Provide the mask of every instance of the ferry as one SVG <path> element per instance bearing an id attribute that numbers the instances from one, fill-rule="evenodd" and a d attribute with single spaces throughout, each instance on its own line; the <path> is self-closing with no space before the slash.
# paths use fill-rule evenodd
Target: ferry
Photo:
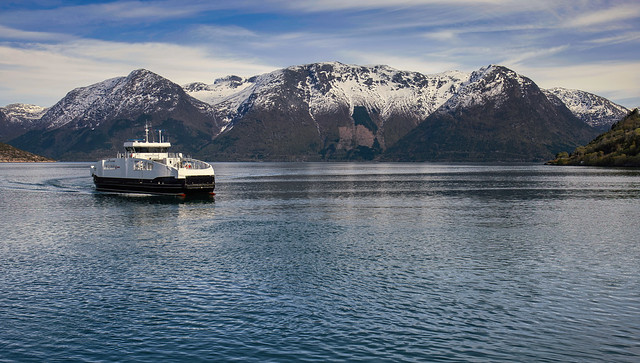
<path id="1" fill-rule="evenodd" d="M 91 168 L 91 173 L 97 191 L 107 192 L 186 196 L 191 195 L 214 195 L 215 183 L 214 168 L 206 162 L 186 157 L 181 153 L 168 153 L 172 143 L 162 140 L 162 130 L 158 131 L 158 142 L 149 140 L 149 127 L 148 123 L 145 127 L 145 140 L 129 140 L 124 143 L 124 153 L 118 153 L 116 157 L 97 161 Z"/>

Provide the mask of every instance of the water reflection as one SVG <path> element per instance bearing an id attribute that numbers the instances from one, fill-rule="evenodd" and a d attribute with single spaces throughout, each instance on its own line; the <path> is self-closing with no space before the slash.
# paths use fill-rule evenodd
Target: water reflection
<path id="1" fill-rule="evenodd" d="M 120 194 L 94 193 L 92 195 L 96 207 L 105 210 L 111 210 L 113 215 L 109 220 L 111 224 L 125 227 L 134 226 L 156 225 L 160 228 L 171 226 L 176 226 L 186 221 L 213 218 L 215 214 L 215 196 L 195 197 L 159 196 L 136 194 Z"/>
<path id="2" fill-rule="evenodd" d="M 0 325 L 0 360 L 45 360 L 72 356 L 80 360 L 183 360 L 194 357 L 215 361 L 246 360 L 478 361 L 635 361 L 639 334 L 640 246 L 637 242 L 640 192 L 638 171 L 525 165 L 455 165 L 433 164 L 216 163 L 217 196 L 210 200 L 184 200 L 171 197 L 111 195 L 94 192 L 87 169 L 61 165 L 0 168 L 0 228 L 4 232 L 0 249 L 0 303 L 4 325 Z"/>

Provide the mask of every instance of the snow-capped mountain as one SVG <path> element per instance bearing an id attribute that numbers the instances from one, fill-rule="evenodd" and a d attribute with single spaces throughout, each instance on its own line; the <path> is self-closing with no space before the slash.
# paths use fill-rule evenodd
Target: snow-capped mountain
<path id="1" fill-rule="evenodd" d="M 215 80 L 213 84 L 209 85 L 201 82 L 192 83 L 182 86 L 187 93 L 196 98 L 211 105 L 214 105 L 224 101 L 249 87 L 253 86 L 257 77 L 253 77 L 246 80 L 238 76 L 233 75 Z"/>
<path id="2" fill-rule="evenodd" d="M 300 130 L 300 124 L 308 131 L 304 133 L 315 134 L 313 143 L 318 148 L 314 151 L 327 157 L 345 153 L 360 146 L 370 148 L 377 144 L 381 149 L 392 144 L 414 127 L 453 95 L 468 78 L 470 74 L 455 71 L 432 75 L 397 70 L 387 66 L 359 66 L 330 62 L 289 67 L 266 74 L 245 79 L 235 76 L 217 80 L 211 86 L 198 83 L 186 85 L 185 88 L 189 94 L 213 105 L 224 132 L 228 133 L 235 127 L 243 127 L 242 123 L 253 117 L 277 131 L 283 139 L 289 130 Z M 262 141 L 250 140 L 258 137 L 247 131 L 235 131 L 230 137 L 249 147 L 245 150 L 266 148 Z M 287 111 L 286 118 L 292 120 L 282 130 L 281 113 Z M 281 152 L 285 152 L 286 143 L 278 141 L 282 148 Z M 234 155 L 242 151 L 233 148 Z M 223 151 L 216 149 L 210 152 L 218 153 Z"/>
<path id="3" fill-rule="evenodd" d="M 509 87 L 516 89 L 521 97 L 526 97 L 527 93 L 531 91 L 533 87 L 538 88 L 531 80 L 514 72 L 514 71 L 502 66 L 491 65 L 473 72 L 457 93 L 448 99 L 444 105 L 444 109 L 461 108 L 465 108 L 477 106 L 481 106 L 489 102 L 493 103 L 495 107 L 499 107 L 508 99 L 506 93 Z"/>
<path id="4" fill-rule="evenodd" d="M 517 161 L 548 160 L 560 151 L 570 150 L 594 137 L 597 131 L 583 123 L 562 104 L 552 102 L 534 82 L 502 66 L 489 66 L 472 73 L 468 81 L 440 108 L 388 150 L 384 157 L 393 160 L 438 160 Z"/>
<path id="5" fill-rule="evenodd" d="M 47 108 L 35 105 L 27 104 L 17 104 L 11 104 L 4 107 L 0 107 L 0 141 L 7 141 L 28 131 L 34 129 L 41 127 L 41 118 L 47 110 Z"/>
<path id="6" fill-rule="evenodd" d="M 129 138 L 139 136 L 145 122 L 150 122 L 155 127 L 165 129 L 172 142 L 180 143 L 185 151 L 192 152 L 211 139 L 211 135 L 219 132 L 219 127 L 216 122 L 213 107 L 186 94 L 182 87 L 150 71 L 141 69 L 131 72 L 128 76 L 113 78 L 85 87 L 77 88 L 71 91 L 61 100 L 46 111 L 39 121 L 43 126 L 40 133 L 27 133 L 11 141 L 13 145 L 26 150 L 56 158 L 67 158 L 80 157 L 85 154 L 94 154 L 107 155 L 120 149 L 123 141 Z"/>
<path id="7" fill-rule="evenodd" d="M 162 128 L 173 143 L 196 156 L 210 160 L 320 160 L 369 159 L 380 156 L 399 141 L 420 129 L 434 125 L 450 131 L 428 142 L 434 145 L 444 138 L 464 139 L 477 127 L 476 137 L 488 131 L 499 134 L 511 126 L 513 135 L 529 137 L 526 151 L 511 159 L 523 160 L 532 155 L 538 159 L 562 143 L 557 138 L 565 137 L 566 145 L 573 145 L 584 138 L 586 125 L 572 115 L 561 97 L 549 91 L 544 94 L 533 81 L 504 67 L 489 66 L 469 74 L 455 71 L 431 75 L 398 70 L 385 66 L 361 66 L 330 62 L 294 66 L 247 78 L 230 76 L 216 80 L 213 84 L 191 83 L 182 87 L 150 71 L 137 70 L 125 77 L 112 78 L 89 86 L 75 89 L 49 109 L 23 107 L 23 115 L 45 113 L 39 118 L 33 116 L 30 120 L 36 127 L 29 130 L 12 127 L 6 108 L 0 108 L 0 138 L 29 151 L 60 159 L 92 158 L 111 154 L 120 149 L 123 140 L 137 136 L 145 123 L 149 121 L 157 128 Z M 514 148 L 512 141 L 503 145 L 493 143 L 498 148 Z M 475 149 L 469 145 L 453 143 L 455 147 Z M 543 149 L 532 147 L 535 143 L 547 145 Z M 579 131 L 562 133 L 563 127 Z M 593 118 L 604 117 L 606 113 L 595 113 Z M 406 145 L 404 153 L 414 150 Z"/>
<path id="8" fill-rule="evenodd" d="M 130 118 L 145 114 L 149 115 L 158 113 L 169 114 L 183 107 L 191 108 L 206 114 L 213 114 L 212 109 L 209 105 L 189 97 L 180 86 L 148 70 L 140 69 L 132 72 L 127 76 L 114 78 L 85 87 L 76 88 L 67 94 L 64 98 L 49 109 L 42 118 L 43 122 L 47 124 L 48 129 L 55 129 L 70 124 L 79 128 L 89 126 L 94 127 L 102 122 L 119 118 Z"/>
<path id="9" fill-rule="evenodd" d="M 294 66 L 246 79 L 236 76 L 231 76 L 217 80 L 212 84 L 194 83 L 183 86 L 189 95 L 216 106 L 217 110 L 225 115 L 224 121 L 230 122 L 251 105 L 266 108 L 274 107 L 273 96 L 274 90 L 284 87 L 293 76 L 299 82 L 293 86 L 304 96 L 303 101 L 308 104 L 311 117 L 315 119 L 319 115 L 333 112 L 346 106 L 351 115 L 355 107 L 362 106 L 369 110 L 376 110 L 382 122 L 395 114 L 405 114 L 417 119 L 423 119 L 451 97 L 468 78 L 470 74 L 454 71 L 431 75 L 426 75 L 416 72 L 400 71 L 384 65 L 370 66 L 362 66 L 348 65 L 337 62 L 328 62 Z"/>
<path id="10" fill-rule="evenodd" d="M 36 123 L 44 114 L 48 108 L 36 105 L 28 104 L 14 103 L 16 104 L 10 104 L 4 107 L 0 108 L 5 114 L 9 119 L 10 122 L 19 123 L 29 124 Z"/>
<path id="11" fill-rule="evenodd" d="M 580 119 L 592 127 L 602 130 L 608 130 L 612 125 L 625 117 L 629 111 L 627 108 L 612 102 L 605 98 L 588 92 L 577 90 L 557 87 L 543 91 L 548 95 L 554 95 L 576 115 Z"/>

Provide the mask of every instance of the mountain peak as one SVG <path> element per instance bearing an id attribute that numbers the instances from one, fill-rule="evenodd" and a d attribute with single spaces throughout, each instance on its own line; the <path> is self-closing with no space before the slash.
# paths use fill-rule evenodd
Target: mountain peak
<path id="1" fill-rule="evenodd" d="M 439 127 L 446 128 L 464 123 L 479 133 L 483 130 L 504 135 L 530 135 L 527 139 L 513 140 L 523 159 L 532 155 L 542 155 L 552 149 L 541 149 L 537 144 L 551 142 L 558 146 L 558 138 L 551 139 L 537 132 L 542 129 L 559 131 L 555 134 L 573 142 L 583 136 L 586 125 L 571 115 L 559 96 L 577 93 L 556 88 L 550 91 L 559 94 L 543 93 L 533 81 L 504 66 L 491 64 L 471 73 L 452 71 L 429 75 L 418 72 L 398 70 L 386 65 L 351 65 L 338 62 L 320 62 L 288 67 L 248 78 L 232 75 L 217 79 L 211 84 L 196 82 L 182 87 L 147 69 L 136 69 L 125 76 L 74 89 L 55 105 L 35 125 L 50 142 L 27 135 L 22 141 L 22 146 L 41 145 L 41 149 L 29 150 L 54 156 L 61 152 L 71 151 L 74 143 L 84 149 L 91 145 L 104 149 L 114 147 L 114 140 L 123 138 L 133 125 L 148 120 L 165 129 L 180 142 L 190 145 L 205 157 L 234 160 L 263 158 L 275 160 L 301 157 L 305 159 L 347 159 L 372 158 L 390 148 L 419 125 L 438 123 Z M 26 123 L 11 124 L 4 109 L 0 109 L 0 140 L 12 140 L 12 135 L 21 135 L 30 130 L 25 128 Z M 562 134 L 553 123 L 553 118 L 560 128 L 575 128 L 579 132 Z M 578 103 L 585 104 L 591 97 L 581 96 Z M 69 136 L 64 143 L 61 135 Z M 469 137 L 470 142 L 480 142 Z"/>
<path id="2" fill-rule="evenodd" d="M 7 105 L 3 108 L 4 112 L 10 119 L 19 120 L 36 120 L 40 118 L 46 112 L 47 108 L 38 105 L 28 104 L 15 103 Z"/>
<path id="3" fill-rule="evenodd" d="M 439 109 L 388 150 L 386 156 L 393 160 L 402 160 L 407 158 L 418 161 L 431 160 L 475 160 L 479 161 L 496 160 L 527 161 L 544 159 L 569 146 L 573 146 L 593 136 L 595 131 L 576 118 L 564 105 L 551 102 L 533 81 L 505 67 L 492 65 L 474 72 L 467 83 Z"/>
<path id="4" fill-rule="evenodd" d="M 230 75 L 225 77 L 216 79 L 214 82 L 214 86 L 216 84 L 225 84 L 232 88 L 236 88 L 241 85 L 244 81 L 242 77 L 234 75 Z"/>
<path id="5" fill-rule="evenodd" d="M 138 69 L 131 71 L 127 77 L 127 78 L 131 79 L 135 78 L 144 77 L 164 78 L 153 72 L 146 69 L 140 68 L 142 69 Z"/>
<path id="6" fill-rule="evenodd" d="M 150 114 L 162 109 L 170 110 L 176 107 L 180 99 L 187 96 L 182 87 L 155 73 L 144 69 L 133 70 L 127 77 L 118 77 L 110 79 L 84 87 L 77 88 L 68 93 L 64 98 L 46 112 L 42 118 L 50 129 L 59 127 L 71 123 L 79 127 L 91 126 L 104 120 L 116 117 L 126 117 L 131 114 Z"/>
<path id="7" fill-rule="evenodd" d="M 605 98 L 585 91 L 556 87 L 544 91 L 550 98 L 555 96 L 563 103 L 580 119 L 592 127 L 605 131 L 614 123 L 625 117 L 629 110 L 622 106 L 612 102 Z"/>
<path id="8" fill-rule="evenodd" d="M 524 95 L 529 92 L 531 88 L 535 91 L 539 91 L 538 87 L 529 78 L 519 75 L 514 71 L 506 67 L 497 65 L 489 65 L 471 73 L 469 78 L 457 93 L 446 102 L 443 110 L 448 110 L 463 107 L 469 107 L 475 105 L 483 105 L 490 102 L 494 104 L 495 107 L 499 107 L 502 103 L 502 98 L 507 91 L 514 92 Z"/>

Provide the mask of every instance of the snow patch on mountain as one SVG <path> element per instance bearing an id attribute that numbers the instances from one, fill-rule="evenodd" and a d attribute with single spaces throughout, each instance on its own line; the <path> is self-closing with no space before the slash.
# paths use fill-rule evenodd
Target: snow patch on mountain
<path id="1" fill-rule="evenodd" d="M 295 85 L 298 94 L 303 95 L 303 100 L 308 104 L 311 117 L 315 120 L 318 115 L 330 114 L 346 106 L 352 114 L 355 107 L 362 106 L 371 111 L 375 111 L 384 120 L 395 114 L 399 114 L 419 120 L 424 119 L 457 92 L 462 85 L 469 77 L 468 73 L 453 71 L 431 75 L 426 75 L 416 72 L 400 71 L 384 65 L 368 66 L 347 65 L 339 62 L 326 62 L 289 67 L 246 79 L 235 76 L 220 79 L 210 85 L 194 83 L 185 86 L 185 91 L 192 96 L 215 107 L 224 121 L 228 122 L 252 107 L 257 106 L 267 109 L 283 106 L 275 103 L 274 98 L 279 95 L 278 88 L 286 85 L 288 77 L 292 74 L 300 76 L 304 79 Z"/>
<path id="2" fill-rule="evenodd" d="M 505 91 L 519 89 L 524 96 L 528 87 L 536 86 L 531 80 L 501 66 L 491 65 L 470 73 L 454 71 L 428 75 L 416 72 L 402 71 L 383 65 L 361 66 L 344 64 L 337 61 L 294 66 L 247 78 L 232 76 L 216 79 L 211 85 L 200 82 L 180 86 L 152 72 L 142 69 L 131 72 L 128 76 L 109 79 L 89 86 L 74 89 L 50 109 L 33 105 L 15 104 L 0 108 L 7 122 L 25 129 L 44 128 L 55 129 L 69 124 L 79 128 L 99 125 L 103 120 L 135 117 L 156 112 L 171 112 L 186 103 L 214 120 L 212 138 L 233 127 L 234 122 L 254 108 L 266 110 L 305 108 L 312 120 L 323 120 L 321 116 L 347 112 L 352 116 L 356 107 L 364 107 L 370 115 L 374 115 L 379 128 L 388 120 L 397 117 L 420 123 L 443 105 L 450 108 L 481 105 L 491 100 L 498 107 L 504 100 Z M 555 88 L 544 91 L 551 102 L 563 102 L 576 116 L 592 127 L 606 128 L 624 117 L 629 110 L 606 99 L 584 91 Z"/>
<path id="3" fill-rule="evenodd" d="M 445 109 L 464 108 L 484 105 L 488 102 L 494 102 L 496 108 L 502 105 L 507 88 L 515 86 L 523 97 L 526 95 L 528 89 L 534 85 L 532 81 L 526 77 L 522 76 L 507 68 L 495 65 L 489 65 L 471 73 L 467 81 L 462 85 L 457 93 L 447 100 L 444 106 Z"/>
<path id="4" fill-rule="evenodd" d="M 4 107 L 0 108 L 4 113 L 6 115 L 9 122 L 15 124 L 20 124 L 27 127 L 33 125 L 38 124 L 40 119 L 45 113 L 49 108 L 31 104 L 26 104 L 16 103 L 14 104 L 10 104 Z"/>
<path id="5" fill-rule="evenodd" d="M 183 88 L 187 93 L 196 98 L 211 105 L 214 105 L 224 101 L 245 89 L 252 86 L 255 83 L 250 80 L 246 80 L 241 77 L 232 75 L 224 78 L 216 79 L 213 84 L 209 85 L 201 82 L 197 82 L 184 85 Z"/>
<path id="6" fill-rule="evenodd" d="M 557 87 L 543 91 L 550 99 L 554 96 L 564 103 L 571 112 L 577 117 L 592 127 L 607 129 L 614 123 L 619 121 L 626 116 L 629 111 L 627 108 L 612 102 L 605 98 L 585 91 Z"/>
<path id="7" fill-rule="evenodd" d="M 49 129 L 59 128 L 74 121 L 80 127 L 89 126 L 109 118 L 125 117 L 131 115 L 147 114 L 163 110 L 169 112 L 175 108 L 184 92 L 180 86 L 150 71 L 142 69 L 131 72 L 127 77 L 117 77 L 85 87 L 76 88 L 70 92 L 60 101 L 46 112 L 42 119 L 47 123 Z"/>

